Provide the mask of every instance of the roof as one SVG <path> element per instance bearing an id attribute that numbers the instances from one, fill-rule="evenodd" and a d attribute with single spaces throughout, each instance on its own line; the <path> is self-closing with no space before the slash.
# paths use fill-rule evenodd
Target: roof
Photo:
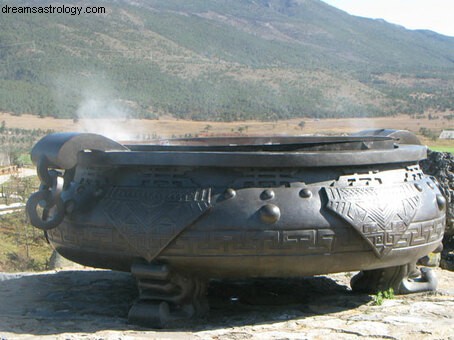
<path id="1" fill-rule="evenodd" d="M 439 137 L 439 139 L 454 139 L 454 130 L 446 130 L 442 131 Z"/>

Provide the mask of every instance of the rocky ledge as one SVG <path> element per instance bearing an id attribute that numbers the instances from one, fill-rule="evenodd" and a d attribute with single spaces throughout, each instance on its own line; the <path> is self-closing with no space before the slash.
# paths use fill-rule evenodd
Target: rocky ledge
<path id="1" fill-rule="evenodd" d="M 241 282 L 212 282 L 209 291 L 209 298 L 212 308 L 208 318 L 174 325 L 171 330 L 150 330 L 127 324 L 127 315 L 130 304 L 137 296 L 136 284 L 128 273 L 85 269 L 47 272 L 42 273 L 0 274 L 0 339 L 30 338 L 69 339 L 131 339 L 136 338 L 159 339 L 349 339 L 360 338 L 393 339 L 453 339 L 454 311 L 454 272 L 435 268 L 439 281 L 439 288 L 437 292 L 398 296 L 391 299 L 381 299 L 373 296 L 352 293 L 348 286 L 349 278 L 355 273 L 345 273 L 301 279 L 256 280 Z"/>
<path id="2" fill-rule="evenodd" d="M 445 236 L 443 241 L 444 249 L 441 255 L 441 263 L 439 260 L 435 260 L 432 264 L 437 266 L 439 262 L 442 268 L 454 271 L 454 154 L 446 152 L 437 152 L 429 150 L 427 159 L 420 162 L 421 167 L 424 173 L 434 176 L 438 181 L 445 197 L 447 201 L 446 224 Z"/>
<path id="3" fill-rule="evenodd" d="M 427 159 L 420 162 L 421 167 L 424 173 L 434 176 L 439 182 L 447 201 L 447 222 L 445 235 L 449 237 L 454 236 L 454 154 L 446 152 L 437 152 L 429 150 Z"/>

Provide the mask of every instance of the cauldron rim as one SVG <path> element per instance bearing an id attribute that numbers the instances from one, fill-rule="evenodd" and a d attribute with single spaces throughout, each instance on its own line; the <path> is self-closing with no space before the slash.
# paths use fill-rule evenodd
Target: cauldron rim
<path id="1" fill-rule="evenodd" d="M 109 167 L 114 166 L 180 166 L 213 167 L 256 167 L 260 168 L 271 167 L 303 167 L 361 166 L 396 163 L 415 163 L 427 157 L 427 147 L 419 145 L 396 145 L 391 149 L 342 150 L 330 151 L 293 151 L 289 152 L 275 151 L 199 151 L 176 150 L 162 151 L 166 148 L 150 151 L 104 151 L 82 152 L 78 154 L 78 165 L 85 166 Z"/>
<path id="2" fill-rule="evenodd" d="M 255 147 L 278 146 L 276 145 L 286 146 L 297 145 L 302 147 L 314 145 L 335 145 L 349 143 L 369 143 L 372 148 L 378 148 L 373 146 L 376 144 L 380 148 L 391 148 L 396 139 L 388 136 L 316 136 L 310 135 L 304 136 L 275 135 L 271 136 L 230 136 L 226 137 L 222 136 L 179 138 L 167 138 L 155 139 L 144 141 L 121 141 L 119 142 L 131 149 L 140 149 L 145 150 L 155 147 L 167 148 L 172 147 L 204 147 L 208 148 L 219 147 L 233 148 L 244 147 L 250 147 L 253 152 Z M 284 146 L 283 151 L 286 151 Z"/>
<path id="3" fill-rule="evenodd" d="M 264 168 L 359 166 L 380 165 L 394 163 L 406 164 L 415 163 L 427 157 L 427 147 L 419 145 L 406 144 L 405 138 L 399 143 L 399 134 L 393 137 L 376 135 L 344 136 L 285 136 L 263 137 L 217 137 L 161 140 L 145 145 L 135 144 L 123 145 L 100 135 L 81 133 L 57 133 L 46 136 L 35 145 L 31 154 L 33 162 L 41 168 L 51 168 L 70 169 L 77 165 L 105 167 L 118 166 L 181 166 L 204 167 L 253 167 Z"/>

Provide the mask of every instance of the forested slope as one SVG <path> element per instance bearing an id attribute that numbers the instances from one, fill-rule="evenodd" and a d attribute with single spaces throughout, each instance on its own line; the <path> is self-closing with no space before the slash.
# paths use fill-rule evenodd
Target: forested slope
<path id="1" fill-rule="evenodd" d="M 398 113 L 418 114 L 430 110 L 441 112 L 454 109 L 454 39 L 426 31 L 411 31 L 382 21 L 353 17 L 318 0 L 212 0 L 164 1 L 152 0 L 132 1 L 96 2 L 106 8 L 107 14 L 83 14 L 76 16 L 57 14 L 0 14 L 0 111 L 9 111 L 18 114 L 26 112 L 43 116 L 72 117 L 91 115 L 122 115 L 152 118 L 166 113 L 182 118 L 220 120 L 253 119 L 273 119 L 293 117 L 329 117 L 390 115 Z M 14 5 L 31 6 L 60 5 L 54 1 L 15 1 Z M 83 1 L 65 1 L 65 5 L 85 6 Z"/>

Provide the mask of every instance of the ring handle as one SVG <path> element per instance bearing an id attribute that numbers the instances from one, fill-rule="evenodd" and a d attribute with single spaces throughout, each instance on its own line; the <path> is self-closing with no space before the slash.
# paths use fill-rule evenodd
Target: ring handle
<path id="1" fill-rule="evenodd" d="M 62 222 L 65 215 L 64 208 L 64 204 L 60 198 L 53 200 L 52 197 L 52 192 L 47 190 L 41 190 L 31 195 L 26 204 L 26 211 L 29 217 L 31 224 L 39 229 L 47 231 L 55 228 Z M 38 205 L 44 205 L 44 209 L 43 216 L 39 216 L 37 211 Z M 43 218 L 47 215 L 50 215 L 50 218 Z M 53 214 L 51 215 L 51 211 Z"/>

